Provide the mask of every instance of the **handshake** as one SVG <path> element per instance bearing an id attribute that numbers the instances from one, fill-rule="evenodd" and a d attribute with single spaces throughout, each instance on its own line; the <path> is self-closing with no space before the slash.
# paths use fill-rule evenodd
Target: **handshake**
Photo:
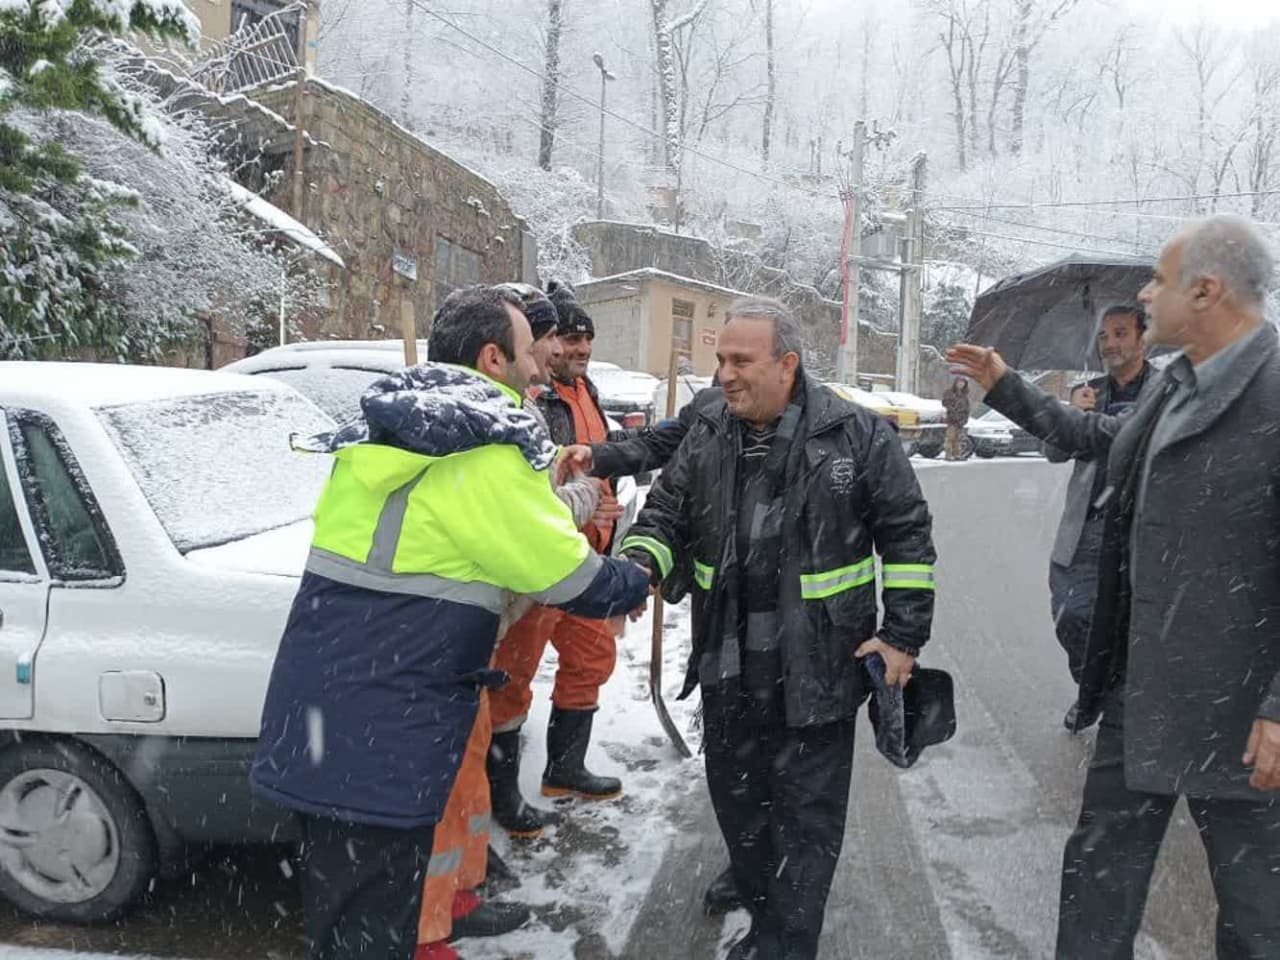
<path id="1" fill-rule="evenodd" d="M 561 451 L 555 465 L 555 482 L 558 487 L 570 482 L 588 480 L 598 486 L 600 494 L 599 505 L 591 519 L 591 523 L 614 522 L 625 513 L 616 497 L 606 492 L 603 480 L 588 477 L 594 462 L 590 445 L 567 445 Z M 635 622 L 643 616 L 645 609 L 643 605 L 629 613 L 610 618 L 608 622 L 615 636 L 622 636 L 628 620 Z M 644 555 L 630 552 L 625 557 L 644 571 L 651 584 L 651 594 L 656 594 L 658 587 L 652 566 Z"/>

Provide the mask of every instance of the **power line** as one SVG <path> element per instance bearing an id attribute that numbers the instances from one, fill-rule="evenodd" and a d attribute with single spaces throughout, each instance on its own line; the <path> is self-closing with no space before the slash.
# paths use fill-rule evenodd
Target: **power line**
<path id="1" fill-rule="evenodd" d="M 427 6 L 423 0 L 408 0 L 414 7 L 449 27 L 496 56 L 513 65 L 536 79 L 544 79 L 540 72 L 469 32 Z M 830 200 L 830 196 L 742 167 L 724 159 L 681 143 L 682 152 L 713 162 L 733 171 L 779 187 L 795 190 L 817 199 Z M 664 141 L 666 136 L 605 107 L 604 114 L 651 137 Z M 562 83 L 558 87 L 572 97 L 596 109 L 600 109 L 600 104 Z"/>
<path id="2" fill-rule="evenodd" d="M 1008 210 L 1025 209 L 1027 210 L 1128 205 L 1139 205 L 1149 203 L 1185 202 L 1204 200 L 1213 200 L 1280 195 L 1280 190 L 1244 192 L 1127 199 L 1106 199 L 1100 200 L 1010 204 L 982 204 L 939 206 L 933 206 L 934 211 Z"/>
<path id="3" fill-rule="evenodd" d="M 1071 251 L 1129 258 L 1135 256 L 1132 251 L 1105 250 L 1097 248 L 1085 247 L 1075 244 L 1068 244 L 1023 237 L 971 230 L 964 230 L 968 236 L 972 236 L 1004 240 L 1027 244 Z"/>
<path id="4" fill-rule="evenodd" d="M 1046 226 L 1037 224 L 994 217 L 985 214 L 969 213 L 962 211 L 956 211 L 962 216 L 1005 225 L 1011 225 L 1064 236 L 1076 237 L 1081 239 L 1098 241 L 1106 243 L 1122 243 L 1146 249 L 1147 245 L 1140 242 L 1114 236 L 1108 236 Z"/>

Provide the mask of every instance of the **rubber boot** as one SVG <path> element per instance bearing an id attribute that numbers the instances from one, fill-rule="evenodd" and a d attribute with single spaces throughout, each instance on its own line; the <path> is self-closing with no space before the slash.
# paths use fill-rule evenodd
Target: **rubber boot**
<path id="1" fill-rule="evenodd" d="M 621 795 L 622 785 L 617 778 L 596 776 L 585 769 L 585 758 L 590 739 L 594 710 L 565 710 L 553 706 L 547 734 L 547 764 L 542 779 L 542 795 L 550 797 L 560 797 L 572 795 L 595 800 L 613 799 Z"/>
<path id="2" fill-rule="evenodd" d="M 453 910 L 452 930 L 449 938 L 450 942 L 471 937 L 488 937 L 504 935 L 518 929 L 530 920 L 532 913 L 529 907 L 523 904 L 480 900 L 474 891 L 458 891 L 455 895 Z"/>
<path id="3" fill-rule="evenodd" d="M 726 956 L 726 960 L 766 960 L 760 952 L 754 924 L 746 934 L 733 944 Z"/>
<path id="4" fill-rule="evenodd" d="M 712 882 L 704 893 L 704 909 L 710 915 L 722 915 L 734 910 L 745 907 L 745 902 L 739 893 L 736 884 L 731 868 L 726 868 Z"/>
<path id="5" fill-rule="evenodd" d="M 554 812 L 539 810 L 525 803 L 519 789 L 520 733 L 518 729 L 493 734 L 486 762 L 486 767 L 491 789 L 491 817 L 514 838 L 531 839 L 540 836 L 545 827 L 559 822 L 560 816 Z"/>

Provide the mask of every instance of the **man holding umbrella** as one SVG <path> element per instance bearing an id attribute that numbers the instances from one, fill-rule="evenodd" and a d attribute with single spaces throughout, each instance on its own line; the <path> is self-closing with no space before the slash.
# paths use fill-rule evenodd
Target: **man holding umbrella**
<path id="1" fill-rule="evenodd" d="M 1267 246 L 1249 222 L 1221 215 L 1191 224 L 1168 244 L 1139 298 L 1150 316 L 1146 341 L 1183 351 L 1162 374 L 1152 376 L 1131 416 L 1120 418 L 1066 408 L 1030 387 L 990 348 L 962 344 L 947 353 L 955 368 L 988 389 L 987 402 L 1030 431 L 1070 453 L 1110 454 L 1097 601 L 1082 670 L 1079 711 L 1102 710 L 1102 723 L 1086 780 L 1079 820 L 1064 852 L 1057 950 L 1059 960 L 1131 959 L 1155 862 L 1179 796 L 1185 797 L 1206 849 L 1218 903 L 1218 958 L 1280 958 L 1276 865 L 1280 863 L 1280 638 L 1274 624 L 1280 613 L 1280 447 L 1275 442 L 1275 425 L 1280 419 L 1280 345 L 1263 309 L 1275 272 Z"/>
<path id="2" fill-rule="evenodd" d="M 1049 581 L 1056 636 L 1066 654 L 1073 681 L 1080 683 L 1084 653 L 1095 600 L 1099 558 L 1101 552 L 1107 481 L 1105 455 L 1072 454 L 1046 442 L 1044 455 L 1052 462 L 1075 461 L 1051 557 Z M 1108 307 L 1101 317 L 1097 339 L 1098 353 L 1108 374 L 1091 380 L 1072 392 L 1071 403 L 1079 409 L 1120 417 L 1131 411 L 1150 373 L 1143 336 L 1147 321 L 1141 306 L 1131 303 Z M 1063 721 L 1068 730 L 1083 730 L 1097 721 L 1096 712 L 1081 714 L 1077 701 L 1069 709 Z"/>

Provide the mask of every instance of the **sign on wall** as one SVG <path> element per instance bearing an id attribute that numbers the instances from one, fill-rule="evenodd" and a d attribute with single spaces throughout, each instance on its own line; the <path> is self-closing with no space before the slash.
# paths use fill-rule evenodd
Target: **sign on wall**
<path id="1" fill-rule="evenodd" d="M 418 278 L 418 260 L 399 251 L 394 251 L 392 259 L 392 264 L 394 272 L 405 279 L 416 282 Z"/>

